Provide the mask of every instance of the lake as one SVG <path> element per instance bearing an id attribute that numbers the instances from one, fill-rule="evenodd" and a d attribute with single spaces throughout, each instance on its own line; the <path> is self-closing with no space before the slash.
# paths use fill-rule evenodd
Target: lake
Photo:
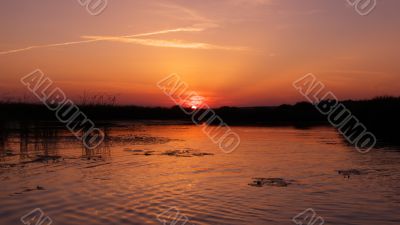
<path id="1" fill-rule="evenodd" d="M 154 122 L 116 122 L 106 128 L 107 140 L 104 145 L 94 150 L 85 149 L 72 134 L 52 124 L 30 125 L 19 124 L 1 128 L 0 138 L 0 224 L 23 224 L 21 217 L 38 208 L 57 225 L 70 224 L 89 224 L 93 225 L 118 224 L 200 224 L 220 224 L 285 225 L 296 224 L 291 219 L 309 208 L 327 224 L 348 225 L 352 224 L 369 225 L 400 224 L 400 150 L 394 147 L 375 149 L 365 155 L 360 153 L 352 146 L 347 144 L 334 128 L 320 127 L 305 129 L 298 129 L 290 127 L 235 127 L 231 128 L 241 137 L 241 145 L 233 152 L 227 155 L 203 133 L 201 127 L 183 123 L 164 123 Z M 339 174 L 339 170 L 352 172 Z M 267 178 L 256 180 L 252 178 Z"/>

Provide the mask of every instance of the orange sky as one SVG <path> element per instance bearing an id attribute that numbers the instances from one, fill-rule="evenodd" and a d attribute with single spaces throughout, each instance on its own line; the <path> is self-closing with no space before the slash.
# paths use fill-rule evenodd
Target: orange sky
<path id="1" fill-rule="evenodd" d="M 313 73 L 322 81 L 340 98 L 368 98 L 379 95 L 400 95 L 400 65 L 397 61 L 400 57 L 400 17 L 398 0 L 379 1 L 373 12 L 367 16 L 361 16 L 344 0 L 331 1 L 311 0 L 219 0 L 187 1 L 109 0 L 106 10 L 98 16 L 92 16 L 76 1 L 64 1 L 44 0 L 38 1 L 4 0 L 0 9 L 0 96 L 21 96 L 26 91 L 19 81 L 21 77 L 39 68 L 68 94 L 69 98 L 76 99 L 84 93 L 117 95 L 120 104 L 159 105 L 168 106 L 174 104 L 156 86 L 157 82 L 172 73 L 177 73 L 212 106 L 231 105 L 243 106 L 258 105 L 274 105 L 304 100 L 291 85 L 293 81 L 308 73 Z"/>

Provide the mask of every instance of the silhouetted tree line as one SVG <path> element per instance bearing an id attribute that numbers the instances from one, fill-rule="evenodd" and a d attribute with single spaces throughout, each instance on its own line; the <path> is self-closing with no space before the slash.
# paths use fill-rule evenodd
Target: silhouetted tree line
<path id="1" fill-rule="evenodd" d="M 278 126 L 293 126 L 301 128 L 305 128 L 320 125 L 329 125 L 327 116 L 323 115 L 311 104 L 307 102 L 300 102 L 293 105 L 284 105 L 273 107 L 223 107 L 215 109 L 215 113 L 223 119 L 223 121 L 230 125 Z M 368 100 L 348 100 L 342 102 L 368 129 L 376 134 L 377 136 L 392 140 L 398 140 L 398 130 L 400 126 L 400 97 L 383 96 Z M 180 120 L 191 121 L 191 116 L 186 115 L 177 105 L 170 108 L 156 107 L 125 106 L 110 104 L 83 104 L 78 107 L 93 121 L 156 120 Z M 0 102 L 0 121 L 55 121 L 56 119 L 54 112 L 47 109 L 44 105 L 28 103 Z M 196 113 L 204 113 L 203 109 Z"/>

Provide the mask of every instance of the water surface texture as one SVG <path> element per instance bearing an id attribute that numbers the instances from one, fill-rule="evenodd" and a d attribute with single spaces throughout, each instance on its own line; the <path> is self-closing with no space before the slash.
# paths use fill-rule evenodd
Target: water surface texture
<path id="1" fill-rule="evenodd" d="M 48 129 L 47 124 L 40 127 L 17 126 L 7 132 L 2 129 L 0 144 L 1 151 L 0 166 L 0 224 L 22 224 L 20 217 L 38 207 L 57 225 L 76 224 L 106 225 L 111 224 L 162 224 L 156 217 L 173 207 L 190 220 L 185 224 L 264 224 L 294 224 L 292 218 L 310 207 L 329 224 L 400 225 L 400 152 L 394 148 L 376 149 L 367 154 L 361 154 L 345 142 L 335 130 L 328 127 L 307 129 L 252 127 L 236 127 L 232 129 L 240 135 L 242 145 L 232 154 L 225 154 L 203 133 L 201 128 L 193 125 L 171 125 L 152 123 L 121 123 L 107 128 L 107 141 L 102 147 L 95 150 L 84 149 L 71 133 L 58 129 Z M 281 178 L 285 185 L 279 183 L 258 185 L 252 178 Z M 342 175 L 338 170 L 358 170 L 359 174 Z M 183 224 L 182 220 L 175 225 Z"/>

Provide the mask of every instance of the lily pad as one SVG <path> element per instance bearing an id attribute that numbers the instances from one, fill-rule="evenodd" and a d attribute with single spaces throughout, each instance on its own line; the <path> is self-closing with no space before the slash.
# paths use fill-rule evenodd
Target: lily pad
<path id="1" fill-rule="evenodd" d="M 253 182 L 248 184 L 251 186 L 258 187 L 269 186 L 282 187 L 286 187 L 291 184 L 291 182 L 282 178 L 253 178 Z"/>

